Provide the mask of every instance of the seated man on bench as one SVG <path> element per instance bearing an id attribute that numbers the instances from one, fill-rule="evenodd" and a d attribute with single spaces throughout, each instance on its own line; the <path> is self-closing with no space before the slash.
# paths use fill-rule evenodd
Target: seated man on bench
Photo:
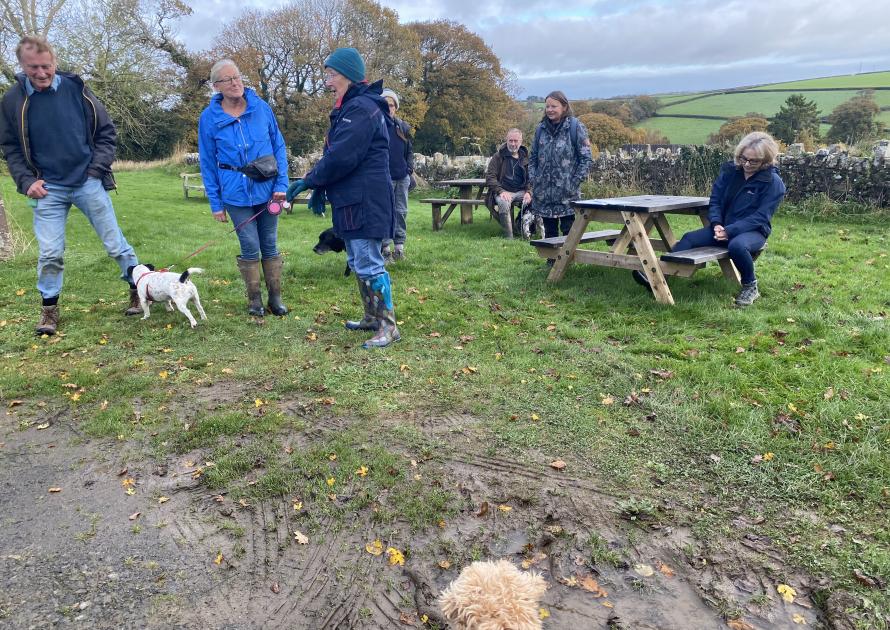
<path id="1" fill-rule="evenodd" d="M 505 142 L 490 159 L 485 176 L 487 189 L 486 205 L 493 214 L 496 209 L 504 238 L 511 239 L 513 235 L 512 203 L 520 203 L 523 209 L 530 203 L 531 197 L 528 170 L 529 151 L 522 143 L 522 132 L 514 127 L 507 132 Z"/>
<path id="2" fill-rule="evenodd" d="M 736 305 L 742 307 L 751 305 L 759 296 L 752 254 L 762 250 L 771 232 L 771 218 L 784 197 L 785 186 L 774 163 L 778 152 L 778 146 L 772 137 L 763 132 L 752 132 L 744 137 L 734 150 L 734 160 L 723 164 L 719 175 L 712 187 L 709 210 L 709 226 L 685 234 L 671 251 L 673 253 L 700 247 L 727 247 L 730 259 L 741 274 L 742 289 L 735 300 Z M 637 282 L 649 288 L 649 283 L 645 275 L 635 270 L 632 275 Z"/>

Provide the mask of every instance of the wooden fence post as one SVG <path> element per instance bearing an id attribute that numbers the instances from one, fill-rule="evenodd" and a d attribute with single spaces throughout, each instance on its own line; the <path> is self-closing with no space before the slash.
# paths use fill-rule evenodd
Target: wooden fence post
<path id="1" fill-rule="evenodd" d="M 6 216 L 5 209 L 2 198 L 0 198 L 0 260 L 6 260 L 12 256 L 12 240 Z"/>

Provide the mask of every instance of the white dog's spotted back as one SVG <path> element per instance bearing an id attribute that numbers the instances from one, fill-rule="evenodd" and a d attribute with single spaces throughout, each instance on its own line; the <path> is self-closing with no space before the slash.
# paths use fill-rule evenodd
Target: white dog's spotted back
<path id="1" fill-rule="evenodd" d="M 205 312 L 200 302 L 197 288 L 188 277 L 193 274 L 200 274 L 204 270 L 200 268 L 190 268 L 181 274 L 165 271 L 155 271 L 144 265 L 136 265 L 132 271 L 132 280 L 136 287 L 143 313 L 143 320 L 150 317 L 149 302 L 166 302 L 167 311 L 172 311 L 174 306 L 187 317 L 192 328 L 196 327 L 197 322 L 188 308 L 188 301 L 193 301 L 202 321 L 207 319 Z"/>

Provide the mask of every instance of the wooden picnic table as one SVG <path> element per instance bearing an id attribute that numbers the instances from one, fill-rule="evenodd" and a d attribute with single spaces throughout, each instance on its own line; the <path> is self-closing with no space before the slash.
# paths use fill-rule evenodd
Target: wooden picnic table
<path id="1" fill-rule="evenodd" d="M 424 199 L 420 202 L 431 204 L 433 213 L 433 229 L 439 231 L 456 206 L 460 206 L 461 224 L 472 224 L 474 206 L 484 205 L 484 198 L 487 186 L 485 178 L 465 178 L 439 181 L 432 183 L 436 186 L 445 186 L 456 188 L 458 192 L 458 197 L 454 199 L 447 198 L 437 199 Z M 445 205 L 450 206 L 443 217 L 440 209 Z"/>
<path id="2" fill-rule="evenodd" d="M 616 198 L 580 200 L 572 203 L 576 217 L 568 236 L 532 241 L 541 256 L 555 260 L 547 281 L 557 282 L 562 279 L 569 265 L 576 263 L 642 271 L 649 280 L 654 296 L 659 303 L 674 305 L 674 300 L 666 280 L 669 275 L 688 277 L 711 261 L 718 262 L 725 277 L 740 284 L 738 272 L 728 257 L 728 249 L 715 247 L 703 248 L 670 254 L 677 241 L 668 221 L 670 214 L 697 215 L 704 226 L 709 226 L 708 215 L 709 197 L 699 197 L 656 195 L 642 195 Z M 608 252 L 578 249 L 579 244 L 604 240 L 611 246 Z M 591 222 L 622 225 L 620 230 L 606 230 L 599 232 L 585 232 Z M 660 258 L 655 252 L 669 252 Z M 654 230 L 659 238 L 649 234 Z"/>

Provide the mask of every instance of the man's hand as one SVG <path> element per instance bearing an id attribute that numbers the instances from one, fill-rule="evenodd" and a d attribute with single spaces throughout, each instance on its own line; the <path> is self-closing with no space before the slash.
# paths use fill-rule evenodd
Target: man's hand
<path id="1" fill-rule="evenodd" d="M 45 180 L 39 179 L 34 182 L 28 189 L 26 194 L 29 198 L 36 199 L 40 199 L 45 197 L 49 194 L 45 187 Z"/>
<path id="2" fill-rule="evenodd" d="M 306 184 L 303 178 L 294 181 L 288 188 L 286 194 L 286 200 L 291 203 L 296 197 L 300 193 L 308 189 L 309 188 Z"/>
<path id="3" fill-rule="evenodd" d="M 716 225 L 714 228 L 714 236 L 715 240 L 720 241 L 725 241 L 729 239 L 726 233 L 725 228 L 721 225 Z"/>
<path id="4" fill-rule="evenodd" d="M 215 220 L 219 222 L 228 222 L 226 210 L 222 210 L 218 212 L 213 212 L 212 215 Z"/>
<path id="5" fill-rule="evenodd" d="M 502 200 L 506 203 L 510 203 L 512 200 L 513 194 L 508 191 L 501 191 L 498 196 Z"/>
<path id="6" fill-rule="evenodd" d="M 523 208 L 529 205 L 532 199 L 532 196 L 530 192 L 525 192 L 525 193 L 522 200 L 522 204 Z"/>

